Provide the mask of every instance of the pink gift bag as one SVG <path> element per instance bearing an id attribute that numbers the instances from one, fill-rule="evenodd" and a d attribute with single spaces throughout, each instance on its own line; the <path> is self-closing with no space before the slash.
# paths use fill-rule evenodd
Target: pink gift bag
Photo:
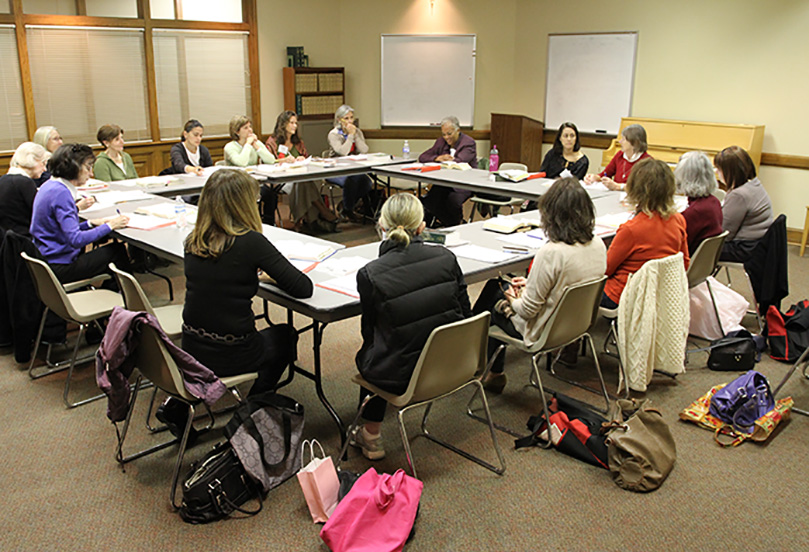
<path id="1" fill-rule="evenodd" d="M 303 464 L 308 444 L 310 461 L 299 470 L 297 476 L 314 523 L 326 522 L 336 507 L 338 502 L 339 482 L 336 470 L 330 456 L 326 456 L 320 443 L 316 440 L 304 440 L 301 457 Z M 315 457 L 314 444 L 320 448 L 320 458 Z"/>
<path id="2" fill-rule="evenodd" d="M 332 552 L 372 552 L 401 551 L 413 527 L 423 487 L 422 482 L 405 474 L 401 469 L 391 475 L 377 473 L 374 468 L 370 468 L 357 480 L 352 488 L 339 504 L 320 532 L 320 536 Z"/>

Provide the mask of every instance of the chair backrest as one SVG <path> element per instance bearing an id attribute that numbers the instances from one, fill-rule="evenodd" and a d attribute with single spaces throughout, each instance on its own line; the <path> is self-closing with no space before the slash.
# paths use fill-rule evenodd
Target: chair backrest
<path id="1" fill-rule="evenodd" d="M 185 388 L 180 370 L 169 353 L 165 345 L 155 329 L 144 324 L 141 328 L 141 337 L 135 353 L 135 366 L 143 376 L 152 382 L 159 388 L 171 395 L 191 401 L 196 400 Z"/>
<path id="2" fill-rule="evenodd" d="M 715 197 L 721 202 L 723 202 L 726 196 L 727 192 L 717 187 L 712 194 Z"/>
<path id="3" fill-rule="evenodd" d="M 552 349 L 564 345 L 579 337 L 589 330 L 597 318 L 598 310 L 606 280 L 606 276 L 602 276 L 594 280 L 580 283 L 566 287 L 561 298 L 550 317 L 536 343 L 532 346 L 531 350 Z"/>
<path id="4" fill-rule="evenodd" d="M 504 162 L 499 165 L 498 170 L 518 170 L 527 171 L 528 168 L 527 165 L 520 163 L 508 162 Z"/>
<path id="5" fill-rule="evenodd" d="M 109 268 L 113 271 L 124 299 L 124 304 L 126 309 L 131 311 L 146 312 L 154 316 L 157 316 L 148 298 L 137 280 L 130 274 L 122 271 L 116 267 L 114 263 L 110 263 Z"/>
<path id="6" fill-rule="evenodd" d="M 220 160 L 215 162 L 215 166 L 219 166 L 224 167 L 228 166 L 227 162 L 224 160 Z"/>
<path id="7" fill-rule="evenodd" d="M 477 371 L 484 371 L 487 359 L 486 351 L 490 313 L 485 312 L 478 315 L 456 322 L 437 327 L 431 333 L 427 340 L 411 377 L 409 385 L 402 398 L 408 402 L 420 401 L 437 397 L 454 389 L 471 379 Z"/>
<path id="8" fill-rule="evenodd" d="M 78 317 L 62 285 L 58 280 L 52 270 L 47 263 L 41 260 L 33 258 L 24 252 L 20 254 L 25 261 L 34 282 L 39 297 L 48 309 L 52 311 L 58 316 L 69 321 L 75 321 Z"/>
<path id="9" fill-rule="evenodd" d="M 689 289 L 693 288 L 706 280 L 708 276 L 712 275 L 718 262 L 724 242 L 729 232 L 725 231 L 717 235 L 703 240 L 691 257 L 689 266 L 686 272 Z"/>

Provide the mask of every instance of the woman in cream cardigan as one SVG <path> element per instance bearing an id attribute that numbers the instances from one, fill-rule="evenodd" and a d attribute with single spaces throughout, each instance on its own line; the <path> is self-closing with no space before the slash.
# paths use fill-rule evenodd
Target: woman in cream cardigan
<path id="1" fill-rule="evenodd" d="M 540 197 L 539 206 L 542 227 L 549 241 L 537 251 L 528 278 L 514 277 L 507 289 L 501 289 L 501 280 L 489 280 L 474 307 L 475 314 L 488 310 L 492 312 L 492 322 L 513 337 L 522 339 L 528 348 L 536 342 L 567 287 L 603 277 L 606 267 L 606 248 L 600 237 L 594 235 L 595 209 L 591 199 L 575 177 L 556 180 L 547 193 Z M 507 381 L 504 372 L 504 355 L 500 354 L 483 384 L 492 391 L 501 393 Z M 496 351 L 501 342 L 489 339 L 489 356 Z"/>
<path id="2" fill-rule="evenodd" d="M 355 123 L 354 110 L 350 105 L 342 105 L 336 110 L 334 118 L 334 128 L 328 133 L 328 139 L 331 157 L 346 156 L 356 154 L 366 154 L 369 149 L 362 132 Z M 372 188 L 372 182 L 366 174 L 332 178 L 328 180 L 337 184 L 343 188 L 343 204 L 342 213 L 345 218 L 352 220 L 361 220 L 354 212 L 357 200 L 364 199 L 366 214 L 370 214 L 368 194 Z"/>

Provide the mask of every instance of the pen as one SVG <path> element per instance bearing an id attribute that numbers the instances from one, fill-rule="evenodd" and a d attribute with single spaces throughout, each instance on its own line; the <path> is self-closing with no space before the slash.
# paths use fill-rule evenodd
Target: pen
<path id="1" fill-rule="evenodd" d="M 120 216 L 121 214 L 120 209 L 116 208 L 116 213 Z"/>

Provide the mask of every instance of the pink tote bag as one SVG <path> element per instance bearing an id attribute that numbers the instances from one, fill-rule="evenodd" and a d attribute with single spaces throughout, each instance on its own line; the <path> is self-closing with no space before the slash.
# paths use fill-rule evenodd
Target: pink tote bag
<path id="1" fill-rule="evenodd" d="M 388 552 L 401 551 L 413 527 L 423 487 L 422 482 L 405 474 L 401 469 L 392 475 L 378 474 L 374 468 L 370 468 L 357 480 L 352 488 L 339 504 L 320 532 L 320 536 L 332 552 Z"/>

